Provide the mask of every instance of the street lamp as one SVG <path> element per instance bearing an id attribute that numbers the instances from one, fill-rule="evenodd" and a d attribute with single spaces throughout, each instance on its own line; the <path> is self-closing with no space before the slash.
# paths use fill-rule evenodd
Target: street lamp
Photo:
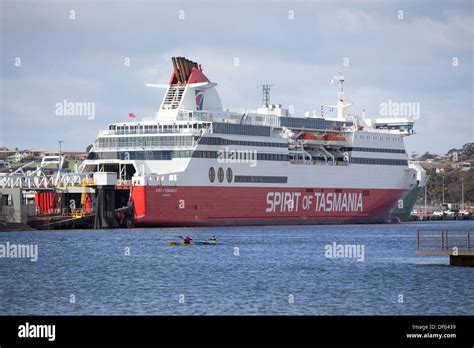
<path id="1" fill-rule="evenodd" d="M 462 194 L 461 201 L 461 208 L 464 209 L 464 190 L 463 186 L 464 188 L 463 181 L 464 183 L 464 179 L 462 176 L 461 181 L 461 196 Z"/>
<path id="2" fill-rule="evenodd" d="M 425 190 L 424 205 L 424 216 L 426 219 L 427 215 L 427 184 L 425 184 Z"/>
<path id="3" fill-rule="evenodd" d="M 445 197 L 444 182 L 444 175 L 442 175 L 442 204 L 446 203 L 445 202 Z"/>
<path id="4" fill-rule="evenodd" d="M 63 142 L 62 140 L 58 140 L 59 146 L 59 154 L 58 171 L 58 179 L 60 176 L 62 164 L 61 158 L 62 156 L 61 146 Z"/>

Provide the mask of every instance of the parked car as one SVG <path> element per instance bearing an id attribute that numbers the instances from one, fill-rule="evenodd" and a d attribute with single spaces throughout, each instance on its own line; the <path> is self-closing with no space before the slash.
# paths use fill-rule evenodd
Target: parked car
<path id="1" fill-rule="evenodd" d="M 435 216 L 443 216 L 444 214 L 444 212 L 440 211 L 434 211 L 432 215 Z"/>

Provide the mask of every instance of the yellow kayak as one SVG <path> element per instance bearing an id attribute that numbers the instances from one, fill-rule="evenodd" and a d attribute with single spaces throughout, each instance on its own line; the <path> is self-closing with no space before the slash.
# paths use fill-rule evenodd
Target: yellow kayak
<path id="1" fill-rule="evenodd" d="M 185 243 L 181 241 L 169 241 L 166 243 L 170 246 L 184 245 L 185 246 L 190 245 L 194 245 L 194 243 L 193 242 L 189 243 Z"/>
<path id="2" fill-rule="evenodd" d="M 185 243 L 182 241 L 169 241 L 166 243 L 170 246 L 175 246 L 186 245 L 184 246 L 191 245 L 216 245 L 217 243 L 217 241 L 208 241 L 210 242 L 204 241 L 193 241 L 190 243 Z"/>

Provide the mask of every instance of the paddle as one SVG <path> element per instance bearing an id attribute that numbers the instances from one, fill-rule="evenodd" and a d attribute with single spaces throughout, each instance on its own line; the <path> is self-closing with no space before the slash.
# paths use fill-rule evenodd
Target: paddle
<path id="1" fill-rule="evenodd" d="M 184 240 L 184 237 L 180 236 L 176 236 L 178 237 Z M 193 239 L 192 238 L 188 238 L 191 240 L 189 241 L 193 241 Z"/>

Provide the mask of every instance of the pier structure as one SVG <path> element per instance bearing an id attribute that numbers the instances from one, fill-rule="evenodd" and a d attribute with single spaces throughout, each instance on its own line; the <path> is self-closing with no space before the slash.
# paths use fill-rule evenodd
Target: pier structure
<path id="1" fill-rule="evenodd" d="M 417 230 L 416 241 L 416 254 L 439 255 L 449 255 L 450 265 L 459 266 L 474 266 L 474 230 Z"/>
<path id="2" fill-rule="evenodd" d="M 100 172 L 92 173 L 70 173 L 58 172 L 50 174 L 42 166 L 33 171 L 26 172 L 21 168 L 10 174 L 0 174 L 0 223 L 8 229 L 16 225 L 28 225 L 36 229 L 93 228 L 133 227 L 134 223 L 134 213 L 133 204 L 129 201 L 130 193 L 129 189 L 123 185 L 116 191 L 117 181 L 117 173 Z"/>

